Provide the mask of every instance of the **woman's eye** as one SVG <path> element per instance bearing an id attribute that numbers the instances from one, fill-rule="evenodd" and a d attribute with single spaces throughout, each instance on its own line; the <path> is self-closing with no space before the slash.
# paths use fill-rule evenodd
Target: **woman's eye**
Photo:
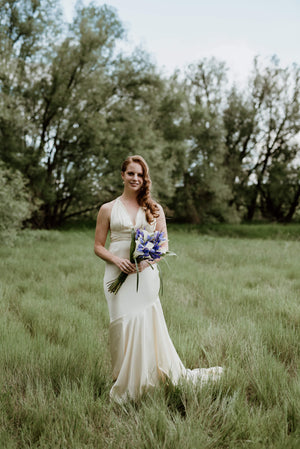
<path id="1" fill-rule="evenodd" d="M 137 175 L 141 178 L 143 178 L 143 175 L 141 174 Z"/>

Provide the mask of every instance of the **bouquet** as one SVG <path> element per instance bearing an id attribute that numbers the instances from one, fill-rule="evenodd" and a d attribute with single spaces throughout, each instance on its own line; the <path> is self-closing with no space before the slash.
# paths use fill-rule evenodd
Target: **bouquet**
<path id="1" fill-rule="evenodd" d="M 137 284 L 136 289 L 138 292 L 139 280 L 139 275 L 138 264 L 142 261 L 148 261 L 150 267 L 153 268 L 150 262 L 154 261 L 168 255 L 174 255 L 176 254 L 169 251 L 164 251 L 162 247 L 163 242 L 167 240 L 164 237 L 164 233 L 157 231 L 150 233 L 145 230 L 139 229 L 136 230 L 132 229 L 131 234 L 130 259 L 131 263 L 135 263 L 137 272 Z M 109 292 L 116 294 L 126 279 L 128 275 L 122 271 L 117 278 L 107 283 Z M 161 280 L 161 287 L 162 285 L 162 278 Z"/>

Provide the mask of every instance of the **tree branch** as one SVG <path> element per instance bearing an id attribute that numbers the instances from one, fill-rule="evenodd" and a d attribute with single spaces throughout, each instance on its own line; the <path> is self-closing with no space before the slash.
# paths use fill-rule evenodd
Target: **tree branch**
<path id="1" fill-rule="evenodd" d="M 64 216 L 64 219 L 66 219 L 83 214 L 83 213 L 98 209 L 99 209 L 102 204 L 103 203 L 99 203 L 91 207 L 84 209 L 81 210 Z"/>

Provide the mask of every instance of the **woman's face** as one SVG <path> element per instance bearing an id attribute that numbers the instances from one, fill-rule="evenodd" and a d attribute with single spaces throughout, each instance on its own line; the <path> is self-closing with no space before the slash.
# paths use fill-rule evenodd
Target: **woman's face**
<path id="1" fill-rule="evenodd" d="M 143 170 L 142 166 L 138 163 L 132 162 L 130 162 L 127 167 L 125 172 L 121 173 L 123 181 L 124 181 L 124 187 L 125 189 L 129 189 L 131 191 L 135 191 L 137 192 L 142 186 L 144 181 L 143 174 Z"/>

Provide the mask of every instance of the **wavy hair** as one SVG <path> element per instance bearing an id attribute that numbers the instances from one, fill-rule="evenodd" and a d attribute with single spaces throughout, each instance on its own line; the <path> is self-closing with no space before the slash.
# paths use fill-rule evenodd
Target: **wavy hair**
<path id="1" fill-rule="evenodd" d="M 159 216 L 159 210 L 158 206 L 152 198 L 151 195 L 151 187 L 152 183 L 150 178 L 149 169 L 148 165 L 142 156 L 134 155 L 135 156 L 130 156 L 126 158 L 122 165 L 121 170 L 124 173 L 126 170 L 128 165 L 133 162 L 140 164 L 143 170 L 143 184 L 138 193 L 137 198 L 138 204 L 142 207 L 145 212 L 147 222 L 150 224 L 154 221 L 153 220 Z"/>

